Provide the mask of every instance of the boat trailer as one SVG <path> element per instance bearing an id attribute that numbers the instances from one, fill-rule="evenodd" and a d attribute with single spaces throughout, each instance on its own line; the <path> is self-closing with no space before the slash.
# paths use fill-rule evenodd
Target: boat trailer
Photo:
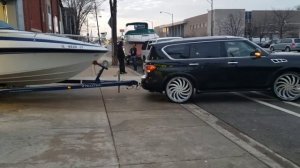
<path id="1" fill-rule="evenodd" d="M 130 80 L 120 81 L 120 75 L 119 73 L 118 80 L 100 80 L 101 74 L 102 76 L 103 71 L 109 69 L 105 66 L 101 64 L 96 61 L 95 60 L 92 64 L 100 66 L 101 68 L 99 71 L 95 80 L 68 80 L 55 84 L 45 85 L 31 86 L 11 88 L 6 88 L 0 89 L 0 94 L 19 93 L 37 92 L 46 91 L 70 90 L 77 89 L 97 88 L 106 87 L 111 87 L 118 86 L 119 93 L 120 91 L 120 86 L 137 87 L 139 86 L 139 83 L 135 80 Z"/>

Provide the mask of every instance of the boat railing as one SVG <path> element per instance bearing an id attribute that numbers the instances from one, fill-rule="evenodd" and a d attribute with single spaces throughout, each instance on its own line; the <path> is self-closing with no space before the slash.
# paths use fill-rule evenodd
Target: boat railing
<path id="1" fill-rule="evenodd" d="M 84 42 L 93 43 L 99 43 L 99 37 L 91 36 L 76 35 L 72 34 L 62 34 L 50 33 L 46 33 L 44 34 L 58 37 L 63 37 L 72 39 Z M 102 41 L 105 39 L 100 39 L 100 41 Z"/>
<path id="2" fill-rule="evenodd" d="M 99 37 L 91 36 L 76 35 L 72 34 L 64 34 L 50 33 L 32 32 L 23 31 L 19 31 L 17 32 L 25 35 L 26 34 L 32 37 L 34 41 L 38 38 L 43 35 L 49 35 L 59 37 L 63 37 L 84 42 L 96 44 L 102 44 L 106 43 L 106 39 L 101 37 L 99 41 Z M 12 31 L 8 30 L 9 31 L 1 31 L 1 33 L 10 34 L 15 34 L 17 30 L 16 31 Z"/>

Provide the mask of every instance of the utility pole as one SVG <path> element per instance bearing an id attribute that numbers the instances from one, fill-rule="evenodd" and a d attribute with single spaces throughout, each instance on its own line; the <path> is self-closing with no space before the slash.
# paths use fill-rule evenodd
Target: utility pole
<path id="1" fill-rule="evenodd" d="M 113 50 L 112 59 L 112 63 L 113 65 L 117 65 L 118 62 L 117 57 L 117 0 L 109 0 L 110 5 L 110 9 L 111 15 L 110 23 L 112 30 L 112 46 Z"/>
<path id="2" fill-rule="evenodd" d="M 208 4 L 209 2 L 211 6 L 211 36 L 215 35 L 214 34 L 214 14 L 213 9 L 214 11 L 214 5 L 213 0 L 207 0 Z"/>
<path id="3" fill-rule="evenodd" d="M 100 32 L 99 27 L 98 18 L 97 7 L 96 0 L 94 1 L 95 5 L 95 13 L 96 17 L 97 29 L 98 36 L 99 40 L 99 44 L 101 45 Z"/>
<path id="4" fill-rule="evenodd" d="M 88 42 L 90 42 L 90 37 L 89 30 L 89 26 L 88 17 L 87 20 L 87 36 L 88 40 L 87 38 Z"/>

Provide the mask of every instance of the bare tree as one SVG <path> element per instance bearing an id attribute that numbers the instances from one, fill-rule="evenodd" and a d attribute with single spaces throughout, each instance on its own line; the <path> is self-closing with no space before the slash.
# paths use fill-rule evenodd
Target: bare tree
<path id="1" fill-rule="evenodd" d="M 274 30 L 278 32 L 280 37 L 281 38 L 282 38 L 284 33 L 292 29 L 293 29 L 292 26 L 287 24 L 290 20 L 291 19 L 295 16 L 295 11 L 290 9 L 286 10 L 273 10 L 274 17 L 273 19 L 274 27 L 273 25 Z"/>
<path id="2" fill-rule="evenodd" d="M 229 14 L 226 20 L 219 22 L 218 26 L 219 28 L 219 33 L 225 33 L 225 35 L 240 36 L 242 36 L 244 32 L 244 21 L 242 16 L 241 13 L 238 15 Z"/>
<path id="3" fill-rule="evenodd" d="M 260 38 L 260 43 L 262 38 L 263 38 L 270 33 L 270 32 L 272 25 L 269 18 L 266 14 L 265 12 L 265 16 L 264 14 L 263 18 L 256 18 L 259 20 L 255 21 L 251 21 L 253 22 L 252 25 L 252 35 Z"/>
<path id="4" fill-rule="evenodd" d="M 117 47 L 117 0 L 109 0 L 110 7 L 111 17 L 109 21 L 110 25 L 112 29 L 112 53 L 113 51 L 112 56 L 112 63 L 113 65 L 117 65 L 117 50 L 118 52 Z"/>
<path id="5" fill-rule="evenodd" d="M 75 34 L 78 34 L 79 36 L 82 27 L 88 15 L 94 8 L 94 6 L 95 0 L 62 0 L 62 2 L 65 8 L 68 8 L 68 12 L 70 12 L 70 16 L 74 16 L 74 24 L 72 28 L 74 30 Z"/>

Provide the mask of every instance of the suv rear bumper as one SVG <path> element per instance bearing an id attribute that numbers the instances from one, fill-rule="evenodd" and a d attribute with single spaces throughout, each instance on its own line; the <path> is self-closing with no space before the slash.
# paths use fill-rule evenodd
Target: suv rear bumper
<path id="1" fill-rule="evenodd" d="M 154 78 L 148 77 L 148 75 L 143 75 L 141 78 L 141 85 L 143 89 L 148 90 L 152 92 L 161 92 L 163 91 L 163 87 L 161 81 L 158 81 L 158 80 Z"/>

